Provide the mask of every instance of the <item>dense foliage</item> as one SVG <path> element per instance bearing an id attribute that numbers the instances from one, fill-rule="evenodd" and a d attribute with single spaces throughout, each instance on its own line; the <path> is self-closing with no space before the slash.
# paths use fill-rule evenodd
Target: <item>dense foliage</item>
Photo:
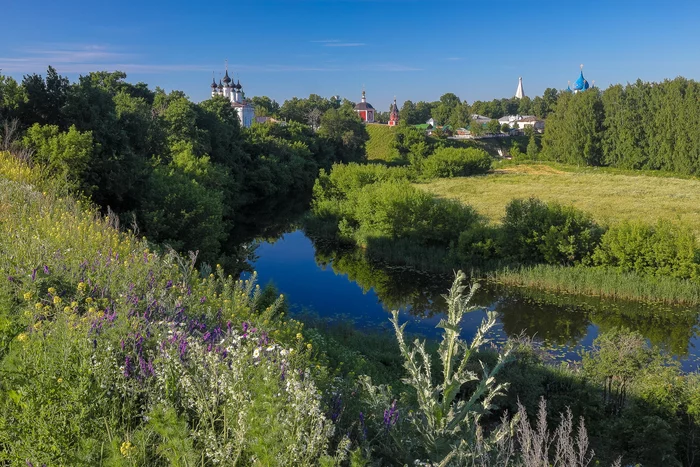
<path id="1" fill-rule="evenodd" d="M 638 82 L 612 86 L 602 92 L 595 88 L 579 94 L 561 93 L 555 110 L 547 120 L 543 155 L 548 159 L 572 164 L 605 165 L 629 169 L 647 169 L 662 170 L 686 174 L 700 174 L 700 134 L 697 130 L 700 126 L 700 83 L 680 77 L 658 83 Z"/>
<path id="2" fill-rule="evenodd" d="M 465 149 L 445 147 L 437 149 L 428 157 L 422 160 L 420 167 L 420 171 L 425 177 L 444 178 L 484 174 L 490 170 L 492 162 L 491 156 L 481 149 L 469 148 Z"/>
<path id="3" fill-rule="evenodd" d="M 663 222 L 654 227 L 642 224 L 620 224 L 608 229 L 597 224 L 590 215 L 570 206 L 544 202 L 534 198 L 512 200 L 506 207 L 506 213 L 499 225 L 487 225 L 470 206 L 434 197 L 410 184 L 419 176 L 414 166 L 335 165 L 330 173 L 322 172 L 315 184 L 311 215 L 307 219 L 306 226 L 313 235 L 331 236 L 365 248 L 370 255 L 380 259 L 441 271 L 464 267 L 494 270 L 538 264 L 581 267 L 584 275 L 589 269 L 591 277 L 601 275 L 590 268 L 595 267 L 633 273 L 637 277 L 652 276 L 684 280 L 697 280 L 700 263 L 700 249 L 692 230 Z M 458 158 L 463 154 L 476 161 L 477 173 L 490 165 L 490 157 L 480 150 L 443 148 L 423 159 L 421 163 L 433 168 L 432 172 L 445 176 L 456 172 L 452 157 Z M 673 301 L 672 297 L 664 295 L 662 299 Z M 633 294 L 628 298 L 637 298 L 641 294 Z"/>
<path id="4" fill-rule="evenodd" d="M 309 194 L 319 169 L 338 161 L 360 161 L 365 159 L 364 145 L 368 135 L 354 112 L 321 99 L 321 112 L 311 126 L 293 120 L 282 125 L 265 124 L 242 130 L 237 114 L 227 99 L 217 96 L 195 105 L 180 91 L 151 90 L 143 83 L 129 84 L 124 73 L 93 72 L 72 84 L 49 67 L 46 77 L 28 74 L 21 83 L 0 75 L 0 122 L 7 122 L 0 133 L 1 147 L 45 168 L 51 175 L 64 178 L 104 209 L 111 208 L 127 225 L 135 222 L 141 232 L 153 240 L 168 244 L 181 251 L 199 250 L 200 258 L 210 261 L 224 260 L 228 266 L 236 267 L 235 258 L 226 257 L 230 252 L 225 246 L 237 213 L 262 200 Z M 276 103 L 258 98 L 253 104 L 277 112 Z M 297 101 L 284 104 L 279 111 L 291 112 Z"/>

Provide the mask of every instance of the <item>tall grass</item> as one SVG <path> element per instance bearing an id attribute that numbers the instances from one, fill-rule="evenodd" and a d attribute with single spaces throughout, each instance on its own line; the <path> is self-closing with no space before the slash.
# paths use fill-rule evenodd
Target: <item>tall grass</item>
<path id="1" fill-rule="evenodd" d="M 682 280 L 670 277 L 650 277 L 632 273 L 621 273 L 608 268 L 574 267 L 565 267 L 553 265 L 537 265 L 528 267 L 508 268 L 487 274 L 489 280 L 507 285 L 529 287 L 557 293 L 587 295 L 618 299 L 690 305 L 700 304 L 700 284 L 689 280 Z"/>
<path id="2" fill-rule="evenodd" d="M 625 220 L 641 219 L 651 224 L 662 218 L 673 223 L 690 225 L 696 236 L 700 239 L 700 180 L 677 177 L 661 177 L 657 174 L 635 173 L 627 171 L 600 169 L 578 169 L 566 166 L 543 164 L 529 164 L 505 167 L 485 176 L 447 179 L 440 179 L 416 186 L 443 198 L 454 199 L 471 206 L 492 223 L 498 224 L 504 216 L 507 204 L 514 199 L 535 197 L 547 202 L 553 201 L 578 208 L 591 214 L 599 224 L 615 224 Z"/>

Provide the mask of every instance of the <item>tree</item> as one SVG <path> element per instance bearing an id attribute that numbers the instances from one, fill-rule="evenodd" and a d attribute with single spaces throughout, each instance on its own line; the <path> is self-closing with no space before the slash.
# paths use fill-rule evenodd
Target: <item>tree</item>
<path id="1" fill-rule="evenodd" d="M 253 96 L 250 100 L 255 109 L 255 116 L 267 116 L 271 117 L 277 115 L 280 109 L 280 105 L 275 101 L 266 96 Z"/>
<path id="2" fill-rule="evenodd" d="M 428 121 L 431 117 L 432 109 L 435 106 L 431 103 L 423 101 L 418 101 L 415 106 L 415 117 L 416 121 L 415 124 L 422 124 Z"/>
<path id="3" fill-rule="evenodd" d="M 399 112 L 399 117 L 400 121 L 405 123 L 409 125 L 413 125 L 425 122 L 419 121 L 416 110 L 416 105 L 411 101 L 407 99 L 402 106 Z"/>
<path id="4" fill-rule="evenodd" d="M 65 128 L 65 120 L 61 112 L 66 102 L 69 86 L 68 79 L 59 75 L 53 67 L 49 66 L 47 72 L 46 78 L 36 74 L 25 75 L 22 84 L 26 98 L 21 103 L 18 110 L 21 121 L 35 123 L 55 125 Z"/>
<path id="5" fill-rule="evenodd" d="M 59 127 L 55 125 L 42 125 L 35 123 L 27 131 L 23 144 L 34 151 L 33 160 L 46 167 L 53 176 L 67 181 L 73 187 L 79 187 L 82 180 L 82 176 L 90 161 L 93 149 L 92 132 L 80 133 L 73 124 L 67 132 L 60 132 Z"/>
<path id="6" fill-rule="evenodd" d="M 18 110 L 27 98 L 23 87 L 15 80 L 12 77 L 0 75 L 0 121 L 9 120 L 17 117 Z"/>
<path id="7" fill-rule="evenodd" d="M 353 110 L 346 107 L 342 107 L 338 109 L 331 109 L 325 112 L 320 121 L 320 127 L 318 131 L 319 136 L 326 139 L 335 149 L 336 159 L 345 162 L 360 162 L 366 160 L 365 144 L 369 137 L 364 125 L 357 115 Z"/>
<path id="8" fill-rule="evenodd" d="M 528 158 L 533 160 L 537 159 L 537 158 L 539 151 L 535 138 L 534 134 L 535 133 L 531 134 L 529 138 L 529 142 L 527 146 L 527 152 Z"/>
<path id="9" fill-rule="evenodd" d="M 511 129 L 508 123 L 503 123 L 503 124 L 501 127 L 501 131 L 504 133 L 509 133 Z"/>
<path id="10" fill-rule="evenodd" d="M 443 125 L 448 124 L 451 116 L 455 108 L 461 104 L 459 97 L 452 93 L 447 93 L 440 97 L 439 103 L 432 110 L 432 118 L 434 118 L 438 124 Z"/>
<path id="11" fill-rule="evenodd" d="M 465 128 L 469 125 L 471 118 L 470 107 L 466 102 L 462 102 L 462 103 L 456 106 L 452 111 L 449 119 L 447 123 L 451 125 L 454 128 Z"/>
<path id="12" fill-rule="evenodd" d="M 487 124 L 487 132 L 495 134 L 500 133 L 501 127 L 498 120 L 494 119 L 491 119 Z"/>
<path id="13" fill-rule="evenodd" d="M 523 115 L 530 115 L 532 111 L 532 100 L 527 96 L 523 96 L 520 100 L 518 107 L 518 114 Z"/>

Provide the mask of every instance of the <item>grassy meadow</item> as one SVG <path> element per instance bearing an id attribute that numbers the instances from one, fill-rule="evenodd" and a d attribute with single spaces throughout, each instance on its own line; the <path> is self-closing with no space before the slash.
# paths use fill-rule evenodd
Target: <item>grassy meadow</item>
<path id="1" fill-rule="evenodd" d="M 591 214 L 597 222 L 604 224 L 614 224 L 624 220 L 640 219 L 651 224 L 660 218 L 676 223 L 689 225 L 700 238 L 700 180 L 694 179 L 654 176 L 588 168 L 584 170 L 540 164 L 525 164 L 498 168 L 486 176 L 438 179 L 417 186 L 442 198 L 454 199 L 472 206 L 492 223 L 499 224 L 505 213 L 505 207 L 512 199 L 535 197 L 548 202 L 554 201 L 567 205 L 572 205 Z"/>
<path id="2" fill-rule="evenodd" d="M 395 128 L 388 125 L 380 124 L 368 124 L 365 127 L 370 137 L 366 144 L 367 159 L 370 161 L 381 161 L 390 162 L 397 156 L 392 146 L 395 135 Z"/>

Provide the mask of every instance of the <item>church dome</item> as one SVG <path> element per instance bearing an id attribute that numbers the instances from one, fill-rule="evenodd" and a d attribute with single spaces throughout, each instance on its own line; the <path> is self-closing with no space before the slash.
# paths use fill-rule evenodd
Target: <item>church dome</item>
<path id="1" fill-rule="evenodd" d="M 582 70 L 581 70 L 579 78 L 575 81 L 573 89 L 578 91 L 587 89 L 586 88 L 587 81 L 584 78 Z"/>
<path id="2" fill-rule="evenodd" d="M 217 85 L 214 78 L 213 78 L 211 86 L 212 89 L 216 89 L 217 87 Z"/>
<path id="3" fill-rule="evenodd" d="M 221 79 L 218 85 L 218 87 L 220 90 L 223 89 L 223 85 L 221 81 Z"/>
<path id="4" fill-rule="evenodd" d="M 228 85 L 231 81 L 232 81 L 228 74 L 228 73 L 227 69 L 224 77 L 223 80 L 223 82 Z"/>
<path id="5" fill-rule="evenodd" d="M 372 105 L 366 102 L 361 102 L 357 104 L 356 104 L 354 108 L 354 110 L 373 110 L 374 108 Z"/>
<path id="6" fill-rule="evenodd" d="M 242 88 L 241 84 L 240 83 L 240 79 L 235 86 L 235 87 L 237 90 L 241 90 Z"/>

